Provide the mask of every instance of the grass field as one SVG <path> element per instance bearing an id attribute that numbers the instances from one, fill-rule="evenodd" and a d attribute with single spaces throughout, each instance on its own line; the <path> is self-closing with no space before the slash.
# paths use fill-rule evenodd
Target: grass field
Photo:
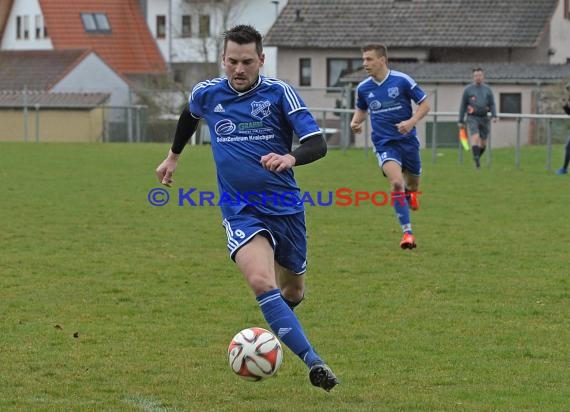
<path id="1" fill-rule="evenodd" d="M 146 194 L 158 185 L 152 172 L 168 151 L 168 145 L 2 143 L 0 147 L 0 411 L 569 411 L 570 405 L 570 251 L 568 209 L 570 202 L 570 177 L 546 172 L 544 147 L 523 148 L 521 170 L 515 169 L 512 149 L 494 150 L 492 166 L 475 171 L 469 159 L 459 165 L 456 150 L 442 150 L 436 164 L 431 163 L 431 152 L 425 151 L 422 210 L 412 215 L 419 248 L 410 252 L 399 250 L 400 231 L 391 207 L 357 206 L 308 207 L 309 264 L 307 297 L 297 312 L 310 339 L 338 375 L 342 383 L 330 394 L 309 385 L 305 366 L 287 349 L 278 376 L 260 383 L 245 382 L 231 373 L 225 352 L 232 335 L 244 327 L 265 324 L 254 299 L 225 250 L 225 236 L 217 207 L 150 206 Z M 371 153 L 355 150 L 346 152 L 332 151 L 320 162 L 295 170 L 302 190 L 313 193 L 345 187 L 355 190 L 388 190 Z M 176 187 L 216 191 L 215 173 L 208 146 L 186 150 L 175 176 Z M 554 148 L 556 166 L 563 155 L 561 145 Z"/>

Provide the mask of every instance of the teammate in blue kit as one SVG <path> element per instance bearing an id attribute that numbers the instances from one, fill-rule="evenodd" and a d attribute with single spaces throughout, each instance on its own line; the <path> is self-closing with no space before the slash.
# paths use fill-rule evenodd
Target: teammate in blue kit
<path id="1" fill-rule="evenodd" d="M 395 211 L 404 235 L 399 245 L 403 249 L 412 249 L 416 247 L 416 241 L 412 230 L 410 210 L 419 210 L 418 192 L 421 172 L 420 144 L 416 134 L 415 125 L 430 111 L 426 94 L 409 75 L 388 68 L 387 47 L 382 44 L 369 44 L 362 47 L 363 66 L 369 76 L 356 87 L 356 110 L 351 121 L 351 128 L 354 133 L 361 133 L 362 124 L 369 112 L 370 116 L 374 149 L 380 166 L 389 183 L 393 194 Z M 412 101 L 418 105 L 415 114 L 412 109 Z"/>
<path id="2" fill-rule="evenodd" d="M 306 263 L 306 232 L 304 207 L 302 203 L 281 201 L 280 193 L 300 194 L 292 168 L 318 160 L 326 155 L 327 146 L 317 123 L 296 91 L 285 82 L 260 75 L 260 69 L 264 63 L 261 35 L 252 26 L 238 25 L 226 32 L 222 60 L 226 76 L 199 83 L 193 88 L 188 105 L 181 114 L 169 154 L 156 170 L 158 181 L 170 187 L 179 156 L 201 119 L 207 122 L 212 138 L 212 150 L 216 166 L 223 224 L 226 232 L 230 257 L 235 261 L 256 298 L 263 315 L 273 331 L 309 368 L 309 378 L 312 384 L 329 391 L 338 384 L 337 378 L 310 344 L 293 310 L 304 298 Z M 268 195 L 257 198 L 248 197 L 247 202 L 240 201 L 246 192 Z M 299 136 L 300 146 L 291 152 L 293 133 Z"/>

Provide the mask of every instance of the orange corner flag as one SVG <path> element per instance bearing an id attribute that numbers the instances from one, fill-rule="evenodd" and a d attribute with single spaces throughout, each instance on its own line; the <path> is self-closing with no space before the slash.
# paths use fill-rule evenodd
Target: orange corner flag
<path id="1" fill-rule="evenodd" d="M 460 126 L 459 131 L 459 139 L 465 151 L 469 151 L 469 144 L 466 129 L 464 126 Z"/>

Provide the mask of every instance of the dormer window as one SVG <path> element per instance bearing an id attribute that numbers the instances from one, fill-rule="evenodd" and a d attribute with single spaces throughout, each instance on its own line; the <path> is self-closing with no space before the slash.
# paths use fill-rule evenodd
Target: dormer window
<path id="1" fill-rule="evenodd" d="M 81 13 L 81 17 L 84 28 L 86 32 L 91 33 L 111 33 L 111 28 L 106 14 L 102 13 Z"/>

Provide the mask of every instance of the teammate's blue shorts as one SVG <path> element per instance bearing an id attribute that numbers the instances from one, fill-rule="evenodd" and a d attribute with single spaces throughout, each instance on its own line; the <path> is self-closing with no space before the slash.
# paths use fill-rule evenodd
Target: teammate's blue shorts
<path id="1" fill-rule="evenodd" d="M 227 239 L 227 245 L 231 259 L 235 261 L 235 255 L 240 248 L 253 238 L 257 233 L 266 237 L 273 247 L 275 259 L 280 265 L 299 275 L 306 273 L 306 264 L 307 247 L 305 217 L 305 212 L 288 215 L 266 215 L 258 213 L 251 207 L 246 207 L 239 214 L 225 218 L 222 223 L 226 231 Z"/>
<path id="2" fill-rule="evenodd" d="M 398 141 L 391 141 L 384 144 L 375 146 L 375 153 L 381 168 L 386 161 L 395 161 L 400 165 L 403 171 L 415 176 L 421 176 L 422 168 L 421 169 L 420 145 L 417 138 L 407 138 L 409 139 Z"/>

